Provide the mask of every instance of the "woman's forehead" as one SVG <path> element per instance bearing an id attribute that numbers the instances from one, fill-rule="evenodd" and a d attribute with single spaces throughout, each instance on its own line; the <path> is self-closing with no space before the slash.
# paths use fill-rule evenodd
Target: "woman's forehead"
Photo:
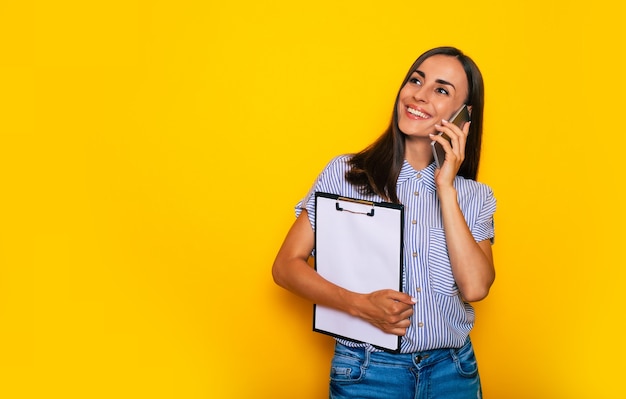
<path id="1" fill-rule="evenodd" d="M 435 79 L 441 77 L 454 78 L 458 80 L 466 80 L 466 75 L 462 64 L 456 57 L 444 55 L 434 55 L 423 61 L 416 69 L 428 77 Z"/>

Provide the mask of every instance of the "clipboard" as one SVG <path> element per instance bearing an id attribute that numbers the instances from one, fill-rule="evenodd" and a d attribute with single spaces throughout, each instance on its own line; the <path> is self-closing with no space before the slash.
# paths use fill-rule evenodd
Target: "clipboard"
<path id="1" fill-rule="evenodd" d="M 323 192 L 315 192 L 315 269 L 322 277 L 335 284 L 354 292 L 367 293 L 382 289 L 391 289 L 402 291 L 403 265 L 402 259 L 403 243 L 404 206 L 400 204 L 366 201 Z M 334 309 L 314 304 L 313 331 L 358 342 L 365 342 L 384 350 L 395 352 L 400 350 L 400 336 L 385 333 L 364 320 Z"/>

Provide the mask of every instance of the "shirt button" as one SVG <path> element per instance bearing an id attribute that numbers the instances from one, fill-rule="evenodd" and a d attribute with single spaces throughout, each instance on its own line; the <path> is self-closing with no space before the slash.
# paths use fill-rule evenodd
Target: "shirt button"
<path id="1" fill-rule="evenodd" d="M 416 178 L 420 179 L 422 177 L 421 173 L 417 173 Z"/>
<path id="2" fill-rule="evenodd" d="M 417 220 L 413 220 L 410 222 L 414 225 L 417 224 Z"/>
<path id="3" fill-rule="evenodd" d="M 422 290 L 421 287 L 417 287 L 416 290 L 416 292 L 421 293 Z"/>
<path id="4" fill-rule="evenodd" d="M 415 257 L 417 257 L 418 253 L 417 252 L 413 252 L 412 256 Z"/>
<path id="5" fill-rule="evenodd" d="M 419 326 L 420 328 L 424 326 L 424 323 L 423 322 L 419 322 L 418 324 L 418 328 Z"/>
<path id="6" fill-rule="evenodd" d="M 415 196 L 419 196 L 419 192 L 417 191 L 415 191 L 414 194 Z"/>

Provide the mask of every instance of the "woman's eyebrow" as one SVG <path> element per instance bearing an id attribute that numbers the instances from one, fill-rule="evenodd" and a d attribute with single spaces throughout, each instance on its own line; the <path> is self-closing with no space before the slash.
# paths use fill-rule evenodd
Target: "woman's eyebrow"
<path id="1" fill-rule="evenodd" d="M 436 82 L 443 85 L 448 85 L 455 89 L 456 89 L 454 85 L 451 83 L 441 79 L 437 79 Z"/>
<path id="2" fill-rule="evenodd" d="M 451 83 L 441 79 L 437 79 L 436 82 L 443 85 L 447 85 L 450 86 L 456 90 L 456 87 Z M 426 78 L 426 76 L 424 72 L 419 70 L 415 70 L 415 72 L 423 78 Z"/>

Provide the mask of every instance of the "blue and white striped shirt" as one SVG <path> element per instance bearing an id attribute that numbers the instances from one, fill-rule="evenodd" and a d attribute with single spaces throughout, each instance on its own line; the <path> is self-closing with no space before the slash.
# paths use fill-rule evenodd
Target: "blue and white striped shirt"
<path id="1" fill-rule="evenodd" d="M 400 201 L 405 207 L 403 259 L 404 272 L 403 291 L 417 299 L 410 325 L 405 336 L 401 340 L 401 352 L 405 353 L 442 348 L 457 348 L 462 346 L 474 324 L 474 307 L 462 300 L 453 276 L 447 250 L 439 201 L 434 180 L 435 163 L 418 172 L 405 160 L 397 182 L 397 194 Z M 497 206 L 491 188 L 484 184 L 457 176 L 454 183 L 460 207 L 472 234 L 477 242 L 494 237 L 493 215 Z M 315 192 L 326 192 L 343 196 L 379 202 L 383 199 L 376 195 L 365 195 L 345 180 L 350 155 L 342 155 L 333 159 L 320 174 L 307 196 L 296 205 L 296 217 L 306 208 L 311 225 L 315 230 Z M 365 346 L 371 351 L 378 350 L 370 345 L 338 339 L 342 343 L 349 346 Z"/>

